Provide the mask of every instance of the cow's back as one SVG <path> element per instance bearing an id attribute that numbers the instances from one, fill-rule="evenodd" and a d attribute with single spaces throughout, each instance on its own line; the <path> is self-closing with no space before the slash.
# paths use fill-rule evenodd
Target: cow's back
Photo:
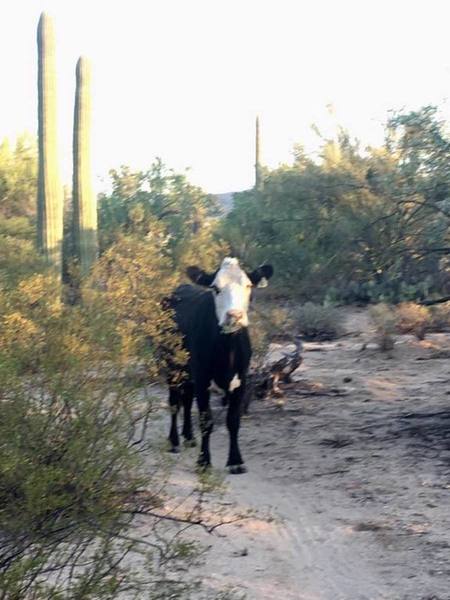
<path id="1" fill-rule="evenodd" d="M 175 320 L 178 327 L 183 336 L 185 347 L 189 351 L 191 362 L 207 362 L 214 352 L 214 347 L 219 332 L 215 312 L 214 300 L 212 291 L 193 285 L 183 284 L 174 291 L 171 303 L 175 313 Z"/>

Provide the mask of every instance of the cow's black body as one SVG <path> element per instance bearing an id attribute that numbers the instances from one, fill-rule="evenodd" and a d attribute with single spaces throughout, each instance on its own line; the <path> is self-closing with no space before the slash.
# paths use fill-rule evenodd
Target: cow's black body
<path id="1" fill-rule="evenodd" d="M 251 346 L 247 326 L 234 333 L 223 333 L 217 322 L 214 303 L 214 291 L 194 285 L 183 285 L 175 290 L 171 300 L 171 305 L 174 310 L 176 324 L 183 336 L 184 346 L 190 354 L 185 375 L 181 383 L 174 383 L 174 378 L 169 376 L 170 403 L 172 411 L 172 422 L 169 438 L 173 451 L 178 451 L 179 439 L 177 428 L 177 414 L 180 406 L 184 405 L 184 423 L 182 432 L 187 443 L 195 444 L 192 433 L 191 416 L 192 401 L 195 395 L 198 404 L 202 441 L 198 463 L 202 466 L 208 466 L 210 462 L 209 437 L 213 427 L 212 416 L 209 403 L 209 387 L 213 381 L 224 391 L 228 406 L 227 425 L 230 436 L 229 454 L 227 463 L 232 473 L 244 472 L 243 462 L 238 445 L 238 434 L 240 423 L 240 406 L 245 387 L 245 380 L 251 357 Z M 238 381 L 239 385 L 230 391 L 230 383 Z"/>

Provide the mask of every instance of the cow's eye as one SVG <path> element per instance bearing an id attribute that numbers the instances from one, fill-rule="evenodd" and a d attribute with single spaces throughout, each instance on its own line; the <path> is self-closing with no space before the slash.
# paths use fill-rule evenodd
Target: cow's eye
<path id="1" fill-rule="evenodd" d="M 212 285 L 210 286 L 213 291 L 216 295 L 220 293 L 220 290 L 216 285 Z"/>

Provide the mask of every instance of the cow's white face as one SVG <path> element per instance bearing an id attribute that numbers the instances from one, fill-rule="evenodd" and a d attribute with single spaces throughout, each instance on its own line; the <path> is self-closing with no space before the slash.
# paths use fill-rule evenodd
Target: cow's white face
<path id="1" fill-rule="evenodd" d="M 211 285 L 214 295 L 216 313 L 219 325 L 225 333 L 231 333 L 248 326 L 248 312 L 252 287 L 252 283 L 246 273 L 240 267 L 237 258 L 225 258 L 222 263 Z"/>
<path id="2" fill-rule="evenodd" d="M 219 325 L 224 333 L 233 333 L 248 325 L 248 311 L 253 286 L 266 287 L 268 279 L 272 276 L 273 268 L 269 265 L 265 265 L 248 274 L 241 268 L 237 259 L 226 257 L 216 273 L 208 274 L 196 267 L 190 267 L 186 270 L 190 278 L 197 284 L 207 286 L 213 290 L 216 314 Z"/>

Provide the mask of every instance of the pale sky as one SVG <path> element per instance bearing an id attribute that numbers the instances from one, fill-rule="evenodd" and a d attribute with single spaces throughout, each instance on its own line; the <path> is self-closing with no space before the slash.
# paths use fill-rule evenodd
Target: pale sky
<path id="1" fill-rule="evenodd" d="M 71 139 L 76 59 L 82 54 L 91 58 L 93 73 L 93 127 L 92 156 L 96 190 L 104 188 L 108 170 L 123 164 L 146 169 L 157 155 L 170 167 L 179 170 L 190 167 L 190 179 L 212 194 L 249 188 L 254 182 L 254 124 L 256 113 L 261 117 L 263 163 L 272 167 L 291 160 L 292 147 L 297 141 L 313 151 L 318 142 L 310 127 L 313 122 L 327 135 L 332 135 L 334 120 L 326 110 L 327 103 L 335 106 L 336 119 L 365 143 L 381 143 L 382 125 L 390 109 L 415 108 L 431 103 L 443 105 L 443 115 L 450 120 L 450 2 L 444 0 L 81 0 L 2 0 L 0 7 L 0 137 L 15 138 L 21 131 L 37 132 L 37 64 L 36 29 L 40 13 L 44 10 L 53 17 L 57 40 L 59 145 L 63 180 L 71 182 Z"/>

